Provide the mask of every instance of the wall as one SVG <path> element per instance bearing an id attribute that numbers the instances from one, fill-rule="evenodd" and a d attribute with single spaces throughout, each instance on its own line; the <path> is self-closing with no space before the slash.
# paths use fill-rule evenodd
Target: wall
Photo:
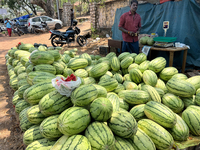
<path id="1" fill-rule="evenodd" d="M 71 12 L 71 10 L 73 7 L 74 6 L 70 3 L 63 3 L 63 12 L 61 16 L 61 20 L 63 21 L 63 25 L 66 26 L 70 26 L 71 22 L 70 16 Z"/>
<path id="2" fill-rule="evenodd" d="M 129 0 L 118 0 L 116 1 L 108 1 L 103 4 L 103 5 L 95 3 L 90 4 L 90 15 L 92 26 L 95 28 L 111 28 L 114 22 L 114 18 L 117 7 L 118 8 L 124 7 L 129 5 Z"/>

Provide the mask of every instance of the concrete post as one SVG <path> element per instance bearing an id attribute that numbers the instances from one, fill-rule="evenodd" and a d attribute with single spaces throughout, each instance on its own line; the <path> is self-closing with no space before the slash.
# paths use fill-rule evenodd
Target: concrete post
<path id="1" fill-rule="evenodd" d="M 70 3 L 63 3 L 63 25 L 66 26 L 70 26 L 71 22 L 71 16 L 70 18 L 71 10 L 72 8 L 73 10 L 73 5 Z"/>

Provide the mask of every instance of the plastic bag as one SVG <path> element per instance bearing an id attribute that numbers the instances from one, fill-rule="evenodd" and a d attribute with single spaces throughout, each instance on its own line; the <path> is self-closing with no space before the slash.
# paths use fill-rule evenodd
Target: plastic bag
<path id="1" fill-rule="evenodd" d="M 57 78 L 52 79 L 52 84 L 57 90 L 61 95 L 67 95 L 65 96 L 70 97 L 72 92 L 75 88 L 79 87 L 81 83 L 81 79 L 78 77 L 76 77 L 76 81 L 64 81 L 68 78 L 59 77 L 55 77 Z"/>

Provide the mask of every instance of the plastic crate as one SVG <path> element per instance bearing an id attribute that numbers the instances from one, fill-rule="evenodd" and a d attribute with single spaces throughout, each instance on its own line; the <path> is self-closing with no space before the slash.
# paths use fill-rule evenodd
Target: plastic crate
<path id="1" fill-rule="evenodd" d="M 178 37 L 154 37 L 154 39 L 153 37 L 154 41 L 159 42 L 175 42 L 177 38 Z"/>

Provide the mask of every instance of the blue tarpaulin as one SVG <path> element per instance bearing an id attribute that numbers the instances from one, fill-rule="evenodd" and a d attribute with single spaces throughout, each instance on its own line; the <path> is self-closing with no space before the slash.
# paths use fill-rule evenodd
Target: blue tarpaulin
<path id="1" fill-rule="evenodd" d="M 30 16 L 28 15 L 21 16 L 17 18 L 12 19 L 14 20 L 19 20 L 31 18 L 29 17 L 34 14 L 30 14 Z"/>
<path id="2" fill-rule="evenodd" d="M 167 31 L 167 37 L 177 37 L 177 42 L 180 42 L 190 46 L 187 57 L 186 67 L 200 67 L 200 5 L 194 0 L 181 0 L 183 1 L 175 2 L 171 1 L 156 5 L 148 3 L 143 4 L 139 4 L 138 7 L 137 13 L 140 14 L 142 21 L 142 25 L 141 34 L 149 34 L 157 32 L 159 36 L 164 36 L 163 21 L 169 21 L 169 28 Z M 129 6 L 121 8 L 116 10 L 114 24 L 112 28 L 113 33 L 112 38 L 116 40 L 123 40 L 121 31 L 118 28 L 119 21 L 122 14 L 130 10 Z M 174 61 L 173 66 L 181 66 L 182 62 L 183 55 L 183 51 L 179 52 L 175 52 L 174 57 Z M 158 52 L 157 55 L 165 57 L 168 62 L 169 59 L 169 52 Z"/>

